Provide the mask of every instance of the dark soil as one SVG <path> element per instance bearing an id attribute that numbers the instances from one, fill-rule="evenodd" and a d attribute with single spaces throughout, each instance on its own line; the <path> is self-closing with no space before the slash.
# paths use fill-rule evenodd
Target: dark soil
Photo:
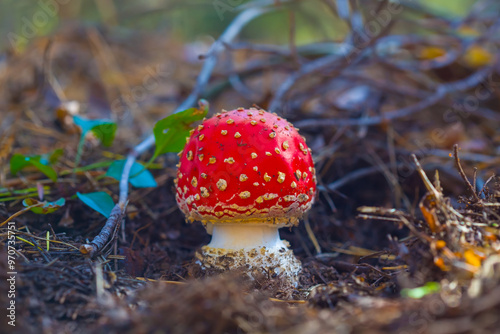
<path id="1" fill-rule="evenodd" d="M 462 57 L 444 64 L 416 56 L 428 45 L 416 37 L 404 47 L 411 59 L 364 57 L 349 62 L 344 58 L 303 75 L 281 99 L 276 98 L 281 82 L 301 67 L 327 55 L 300 55 L 297 64 L 293 55 L 249 49 L 225 51 L 203 95 L 211 102 L 210 115 L 223 109 L 257 105 L 265 109 L 280 104 L 278 112 L 297 126 L 306 138 L 315 159 L 319 189 L 313 208 L 297 228 L 280 231 L 304 266 L 298 289 L 292 289 L 279 278 L 260 277 L 250 282 L 239 272 L 216 274 L 200 270 L 193 261 L 196 250 L 211 240 L 200 223 L 188 224 L 176 206 L 174 186 L 176 154 L 162 155 L 151 168 L 159 187 L 130 190 L 126 218 L 111 249 L 91 259 L 77 249 L 97 235 L 107 219 L 75 198 L 76 192 L 106 191 L 118 201 L 118 181 L 104 176 L 106 167 L 72 173 L 80 133 L 60 101 L 53 103 L 55 80 L 67 99 L 81 102 L 80 115 L 90 118 L 112 118 L 119 124 L 114 146 L 105 149 L 96 138 L 87 138 L 80 166 L 121 159 L 153 128 L 155 122 L 175 109 L 192 90 L 202 62 L 185 60 L 185 45 L 172 37 L 136 34 L 125 40 L 112 31 L 70 26 L 49 38 L 38 39 L 22 54 L 9 53 L 0 70 L 0 184 L 2 193 L 45 186 L 44 199 L 52 201 L 64 196 L 66 205 L 47 216 L 26 212 L 13 219 L 17 233 L 16 248 L 16 328 L 19 333 L 487 333 L 500 332 L 500 181 L 491 175 L 499 174 L 500 120 L 500 59 L 497 52 L 484 66 L 476 67 Z M 44 154 L 61 147 L 65 153 L 54 166 L 60 176 L 55 183 L 36 170 L 24 169 L 15 176 L 8 171 L 11 154 Z M 1 224 L 1 287 L 7 288 L 7 224 Z M 23 195 L 0 203 L 0 223 L 23 208 Z M 430 23 L 452 24 L 438 17 L 429 17 L 427 30 L 444 39 L 443 48 L 461 43 Z M 251 100 L 227 79 L 235 71 L 253 95 Z M 439 289 L 418 296 L 412 295 L 429 282 L 437 282 Z M 478 15 L 469 18 L 472 26 L 483 18 L 490 29 L 495 23 Z M 486 33 L 479 46 L 499 45 Z M 13 331 L 2 315 L 0 333 Z M 237 60 L 237 69 L 228 69 L 227 56 Z M 3 311 L 8 303 L 7 292 L 0 292 Z M 151 158 L 151 150 L 138 158 L 143 163 Z M 46 246 L 47 231 L 57 242 Z M 392 29 L 413 23 L 395 21 Z M 421 174 L 417 169 L 412 152 L 423 167 Z M 158 83 L 144 88 L 148 77 Z M 458 158 L 452 145 L 459 144 Z M 467 109 L 467 101 L 478 103 Z M 422 177 L 424 170 L 431 182 Z"/>

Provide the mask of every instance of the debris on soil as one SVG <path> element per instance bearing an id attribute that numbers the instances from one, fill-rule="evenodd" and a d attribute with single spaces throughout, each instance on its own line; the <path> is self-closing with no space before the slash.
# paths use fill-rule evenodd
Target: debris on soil
<path id="1" fill-rule="evenodd" d="M 402 11 L 372 37 L 349 33 L 350 52 L 340 52 L 338 40 L 302 45 L 278 46 L 238 40 L 223 45 L 212 74 L 195 82 L 206 57 L 185 56 L 194 48 L 172 36 L 128 32 L 127 41 L 119 31 L 99 27 L 67 26 L 50 36 L 37 38 L 21 53 L 11 50 L 0 62 L 0 287 L 9 292 L 11 272 L 15 273 L 16 330 L 20 333 L 329 333 L 441 333 L 498 332 L 500 321 L 500 139 L 500 63 L 498 33 L 500 10 L 494 1 L 477 1 L 468 15 L 458 21 L 415 5 L 397 4 Z M 303 265 L 297 289 L 265 274 L 251 282 L 238 272 L 201 271 L 194 261 L 196 251 L 211 240 L 201 224 L 186 224 L 175 202 L 176 153 L 165 153 L 152 162 L 153 151 L 137 156 L 138 169 L 131 178 L 123 222 L 93 257 L 79 251 L 101 231 L 111 210 L 105 203 L 117 204 L 121 186 L 110 168 L 121 164 L 136 143 L 153 130 L 155 122 L 175 111 L 201 81 L 204 89 L 196 93 L 211 102 L 210 114 L 235 107 L 257 105 L 286 117 L 300 129 L 312 151 L 318 178 L 318 193 L 313 207 L 297 228 L 279 230 Z M 393 1 L 371 2 L 347 15 L 325 0 L 330 15 L 353 29 L 357 18 L 380 17 Z M 242 12 L 257 17 L 282 7 L 295 13 L 301 11 L 287 2 L 270 5 L 258 3 Z M 2 291 L 0 303 L 5 311 L 13 299 Z M 3 317 L 0 332 L 13 331 Z M 294 20 L 290 18 L 290 36 L 294 36 Z M 148 188 L 131 180 L 147 180 Z"/>

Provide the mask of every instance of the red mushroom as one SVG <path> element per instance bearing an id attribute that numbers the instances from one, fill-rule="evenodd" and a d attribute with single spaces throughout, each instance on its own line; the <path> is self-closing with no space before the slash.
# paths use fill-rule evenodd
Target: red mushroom
<path id="1" fill-rule="evenodd" d="M 203 268 L 229 269 L 246 266 L 251 277 L 257 271 L 281 275 L 288 278 L 295 285 L 302 265 L 288 248 L 288 243 L 279 238 L 278 227 L 298 225 L 298 220 L 312 205 L 316 191 L 316 178 L 312 157 L 303 137 L 299 135 L 296 128 L 281 117 L 263 110 L 239 108 L 231 111 L 225 111 L 205 121 L 193 131 L 184 149 L 181 153 L 176 182 L 178 206 L 190 221 L 200 220 L 212 236 L 212 241 L 197 254 Z"/>

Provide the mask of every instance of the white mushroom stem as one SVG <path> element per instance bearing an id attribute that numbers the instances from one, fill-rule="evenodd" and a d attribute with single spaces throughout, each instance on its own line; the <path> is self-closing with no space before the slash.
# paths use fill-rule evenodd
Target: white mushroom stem
<path id="1" fill-rule="evenodd" d="M 225 223 L 227 224 L 216 224 L 213 226 L 212 237 L 211 241 L 208 245 L 208 247 L 230 250 L 249 250 L 260 247 L 265 247 L 269 250 L 275 250 L 287 247 L 279 237 L 278 226 L 245 224 L 235 225 Z"/>
<path id="2" fill-rule="evenodd" d="M 296 287 L 298 283 L 298 275 L 301 270 L 301 264 L 288 247 L 288 242 L 280 239 L 278 231 L 279 225 L 261 225 L 249 223 L 231 224 L 226 223 L 220 224 L 208 224 L 206 229 L 212 232 L 212 241 L 207 245 L 202 247 L 196 256 L 202 268 L 211 268 L 225 271 L 232 269 L 243 268 L 250 277 L 255 278 L 257 274 L 272 278 L 278 275 Z"/>

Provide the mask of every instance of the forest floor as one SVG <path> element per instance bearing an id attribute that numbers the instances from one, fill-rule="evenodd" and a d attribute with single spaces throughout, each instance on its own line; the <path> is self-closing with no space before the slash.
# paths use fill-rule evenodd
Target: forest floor
<path id="1" fill-rule="evenodd" d="M 400 53 L 366 55 L 357 51 L 336 59 L 321 44 L 295 49 L 242 43 L 230 45 L 223 51 L 202 95 L 210 104 L 209 116 L 223 109 L 257 106 L 276 111 L 298 127 L 312 150 L 318 176 L 318 193 L 313 207 L 298 228 L 279 230 L 303 265 L 298 288 L 292 289 L 276 278 L 262 277 L 250 282 L 237 272 L 207 277 L 194 262 L 195 251 L 211 239 L 200 223 L 186 223 L 176 204 L 174 186 L 177 158 L 175 152 L 162 155 L 148 167 L 158 186 L 130 189 L 125 219 L 113 243 L 92 259 L 79 250 L 99 233 L 107 219 L 82 202 L 76 195 L 104 191 L 118 202 L 119 182 L 106 175 L 107 168 L 153 131 L 154 123 L 178 107 L 195 86 L 202 62 L 197 55 L 206 53 L 209 45 L 185 44 L 170 37 L 132 33 L 124 35 L 82 26 L 69 26 L 48 38 L 36 39 L 24 53 L 10 53 L 0 60 L 0 196 L 1 286 L 15 290 L 15 328 L 2 316 L 0 332 L 41 333 L 360 333 L 500 333 L 500 180 L 496 177 L 500 172 L 500 56 L 489 48 L 498 46 L 496 17 L 485 22 L 486 32 L 466 38 L 442 28 L 447 22 L 436 16 L 417 23 L 434 32 L 435 39 L 391 35 L 389 29 L 362 46 L 381 51 L 390 38 L 399 41 Z M 90 119 L 112 119 L 118 126 L 112 147 L 106 147 L 88 132 L 78 153 L 81 130 L 75 123 L 74 114 Z M 477 13 L 455 27 L 474 32 L 476 20 L 486 20 Z M 43 201 L 54 202 L 63 197 L 66 203 L 53 203 L 49 214 L 35 213 Z M 29 162 L 12 174 L 12 159 L 16 155 Z M 12 298 L 2 291 L 0 303 L 5 311 Z M 148 151 L 137 159 L 145 164 L 153 153 Z M 5 283 L 13 271 L 17 272 L 14 285 Z M 44 168 L 49 165 L 57 178 Z M 16 238 L 8 244 L 13 231 Z"/>

